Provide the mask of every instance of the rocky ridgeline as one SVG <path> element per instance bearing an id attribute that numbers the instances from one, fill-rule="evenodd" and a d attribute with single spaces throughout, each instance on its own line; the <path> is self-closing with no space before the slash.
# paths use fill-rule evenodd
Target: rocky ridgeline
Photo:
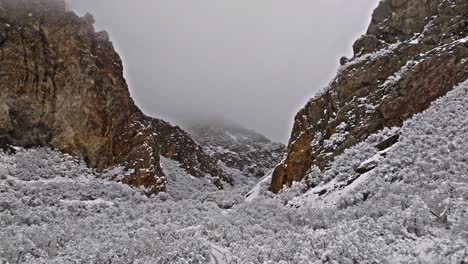
<path id="1" fill-rule="evenodd" d="M 371 23 L 366 34 L 359 38 L 354 45 L 354 58 L 341 58 L 341 67 L 336 77 L 322 93 L 308 102 L 304 108 L 297 113 L 288 148 L 287 158 L 276 168 L 272 179 L 271 190 L 278 193 L 284 186 L 303 179 L 314 166 L 326 171 L 327 166 L 334 158 L 350 147 L 364 140 L 370 135 L 386 127 L 401 126 L 403 122 L 415 114 L 427 109 L 434 100 L 444 95 L 457 84 L 468 79 L 468 0 L 383 0 L 373 14 Z"/>
<path id="2" fill-rule="evenodd" d="M 204 152 L 184 131 L 163 121 L 146 117 L 134 103 L 130 96 L 123 74 L 123 68 L 121 59 L 115 50 L 106 32 L 96 32 L 93 27 L 94 19 L 90 14 L 80 17 L 67 10 L 63 0 L 0 0 L 0 137 L 3 145 L 8 144 L 26 147 L 49 146 L 81 158 L 90 166 L 100 171 L 123 165 L 131 174 L 122 180 L 126 184 L 148 188 L 152 192 L 157 192 L 165 189 L 166 179 L 159 162 L 160 154 L 176 160 L 194 176 L 212 175 L 230 182 L 230 178 L 217 166 L 217 162 Z M 222 187 L 221 181 L 216 181 L 217 186 Z"/>
<path id="3" fill-rule="evenodd" d="M 227 166 L 238 170 L 247 176 L 261 177 L 268 173 L 283 159 L 286 152 L 286 147 L 282 144 L 273 142 L 264 136 L 254 131 L 246 129 L 238 125 L 219 122 L 203 122 L 198 124 L 187 125 L 187 129 L 195 140 L 204 148 L 205 152 L 209 154 L 214 158 L 221 161 Z"/>

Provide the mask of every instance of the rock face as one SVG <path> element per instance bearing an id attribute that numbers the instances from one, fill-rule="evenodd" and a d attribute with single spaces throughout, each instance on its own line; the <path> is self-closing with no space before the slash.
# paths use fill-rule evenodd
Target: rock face
<path id="1" fill-rule="evenodd" d="M 122 181 L 133 186 L 142 186 L 148 188 L 153 192 L 164 191 L 166 180 L 159 164 L 159 153 L 178 158 L 194 171 L 195 176 L 219 172 L 215 162 L 206 157 L 193 142 L 186 149 L 169 147 L 172 138 L 164 138 L 170 134 L 179 134 L 179 139 L 190 141 L 187 134 L 182 133 L 179 129 L 157 120 L 148 118 L 140 111 L 131 98 L 123 74 L 122 61 L 114 49 L 106 32 L 95 32 L 93 26 L 94 20 L 90 14 L 82 18 L 67 10 L 63 0 L 0 0 L 0 135 L 7 140 L 9 144 L 26 147 L 49 146 L 84 159 L 88 165 L 100 171 L 123 165 L 132 173 Z"/>
<path id="2" fill-rule="evenodd" d="M 464 0 L 383 0 L 372 15 L 372 21 L 366 34 L 357 40 L 354 45 L 354 58 L 341 60 L 342 65 L 336 77 L 322 94 L 310 100 L 296 116 L 294 126 L 288 148 L 287 158 L 276 168 L 272 179 L 271 190 L 276 193 L 285 186 L 302 179 L 312 167 L 316 166 L 323 170 L 327 168 L 327 164 L 346 149 L 365 139 L 371 134 L 385 127 L 402 125 L 403 121 L 424 110 L 436 99 L 444 95 L 457 84 L 468 79 L 468 2 Z"/>
<path id="3" fill-rule="evenodd" d="M 240 170 L 246 175 L 257 177 L 262 177 L 277 165 L 283 158 L 286 152 L 286 147 L 282 144 L 272 142 L 264 136 L 254 131 L 246 129 L 238 125 L 222 123 L 213 121 L 195 125 L 187 125 L 188 130 L 197 142 L 204 147 L 205 152 L 210 154 L 216 159 L 222 161 L 226 166 Z"/>

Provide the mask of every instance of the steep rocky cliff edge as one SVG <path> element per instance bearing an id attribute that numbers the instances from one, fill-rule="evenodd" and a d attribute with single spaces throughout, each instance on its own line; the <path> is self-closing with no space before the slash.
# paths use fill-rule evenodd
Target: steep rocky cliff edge
<path id="1" fill-rule="evenodd" d="M 159 163 L 160 154 L 178 161 L 194 176 L 203 176 L 209 174 L 229 181 L 213 159 L 204 153 L 200 147 L 182 130 L 163 121 L 146 117 L 135 104 L 130 96 L 123 74 L 123 68 L 121 59 L 114 49 L 107 32 L 95 32 L 93 25 L 95 19 L 90 15 L 79 17 L 66 9 L 64 0 L 0 0 L 0 134 L 3 142 L 24 147 L 49 146 L 82 159 L 90 166 L 101 172 L 119 166 L 124 166 L 129 173 L 121 182 L 134 186 L 142 186 L 155 193 L 165 189 L 166 180 Z M 218 180 L 215 184 L 221 187 L 222 183 Z"/>
<path id="2" fill-rule="evenodd" d="M 370 135 L 386 127 L 401 126 L 404 120 L 428 108 L 431 102 L 444 95 L 456 85 L 468 78 L 468 2 L 464 0 L 385 0 L 380 2 L 373 14 L 371 23 L 366 34 L 359 38 L 353 46 L 354 54 L 353 59 L 342 58 L 338 74 L 320 95 L 310 100 L 296 116 L 286 159 L 276 168 L 272 178 L 271 188 L 272 192 L 279 192 L 282 188 L 302 179 L 316 167 L 323 171 L 335 157 L 354 145 L 364 140 Z"/>

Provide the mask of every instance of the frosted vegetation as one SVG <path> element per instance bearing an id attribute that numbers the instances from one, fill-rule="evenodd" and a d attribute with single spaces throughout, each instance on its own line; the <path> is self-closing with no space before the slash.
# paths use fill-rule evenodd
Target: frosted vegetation
<path id="1" fill-rule="evenodd" d="M 468 107 L 468 82 L 433 104 L 430 110 L 416 116 L 400 129 L 388 129 L 347 151 L 334 162 L 329 170 L 323 173 L 312 169 L 307 179 L 275 197 L 265 190 L 265 184 L 255 187 L 264 191 L 255 199 L 246 202 L 244 196 L 255 184 L 237 174 L 237 187 L 221 191 L 211 189 L 204 179 L 197 179 L 185 174 L 174 161 L 163 159 L 162 164 L 170 181 L 176 187 L 155 197 L 146 197 L 141 191 L 99 178 L 82 164 L 65 155 L 46 149 L 20 150 L 14 155 L 0 154 L 0 262 L 8 263 L 282 263 L 466 263 L 468 259 L 468 121 L 465 114 Z M 375 145 L 395 133 L 401 133 L 399 142 L 383 152 L 376 149 Z M 376 168 L 359 175 L 354 172 L 364 164 L 374 164 Z M 306 186 L 316 186 L 309 190 Z"/>

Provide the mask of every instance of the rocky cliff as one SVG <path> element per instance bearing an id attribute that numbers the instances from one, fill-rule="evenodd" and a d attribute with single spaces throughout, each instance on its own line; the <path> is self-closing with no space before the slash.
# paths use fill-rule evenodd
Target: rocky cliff
<path id="1" fill-rule="evenodd" d="M 276 168 L 272 179 L 271 190 L 278 193 L 284 186 L 303 179 L 310 169 L 316 166 L 322 170 L 338 155 L 382 128 L 402 125 L 403 121 L 424 110 L 436 99 L 444 95 L 457 84 L 468 79 L 468 2 L 464 0 L 385 0 L 380 2 L 373 14 L 371 23 L 366 34 L 359 38 L 353 46 L 354 54 L 353 59 L 341 58 L 341 67 L 336 77 L 322 93 L 308 102 L 304 108 L 300 110 L 296 117 L 288 148 L 287 158 Z"/>
<path id="2" fill-rule="evenodd" d="M 247 176 L 262 177 L 277 165 L 283 158 L 286 152 L 286 147 L 282 144 L 273 142 L 264 136 L 254 131 L 243 128 L 239 125 L 218 121 L 213 121 L 209 122 L 203 122 L 196 124 L 187 124 L 187 129 L 195 140 L 204 148 L 205 152 L 209 154 L 216 159 L 221 161 L 227 166 L 238 170 Z"/>
<path id="3" fill-rule="evenodd" d="M 189 136 L 178 128 L 162 121 L 146 117 L 131 99 L 123 73 L 122 61 L 116 52 L 106 32 L 96 32 L 93 27 L 94 20 L 91 15 L 86 15 L 82 18 L 67 10 L 63 0 L 0 0 L 0 136 L 10 144 L 26 147 L 49 146 L 81 158 L 90 166 L 100 171 L 123 165 L 131 173 L 122 182 L 134 186 L 142 186 L 157 192 L 165 189 L 166 180 L 159 164 L 159 154 L 166 155 L 180 161 L 195 176 L 202 176 L 206 174 L 227 179 L 216 165 L 216 161 L 205 155 Z M 178 142 L 189 142 L 185 146 Z"/>

